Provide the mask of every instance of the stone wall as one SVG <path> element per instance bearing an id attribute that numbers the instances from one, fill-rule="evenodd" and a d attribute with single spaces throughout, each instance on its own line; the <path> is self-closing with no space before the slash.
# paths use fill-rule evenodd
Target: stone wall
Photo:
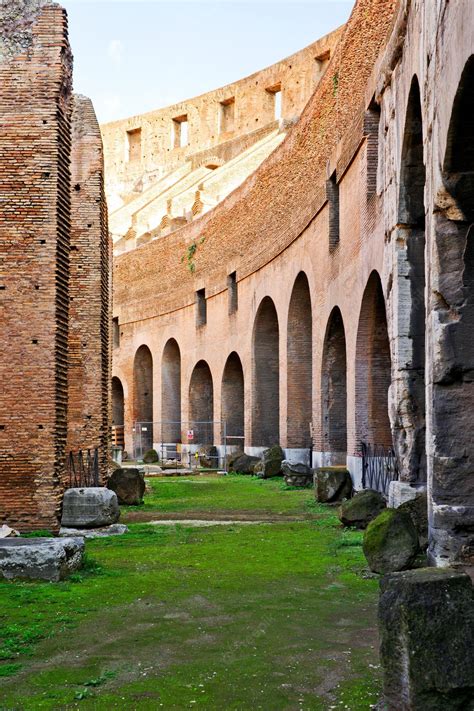
<path id="1" fill-rule="evenodd" d="M 89 270 L 88 255 L 71 273 L 70 248 L 77 235 L 72 225 L 78 216 L 71 204 L 71 173 L 72 59 L 68 41 L 66 12 L 59 6 L 33 0 L 16 0 L 1 7 L 0 14 L 1 39 L 0 48 L 0 179 L 3 196 L 0 218 L 0 320 L 2 327 L 2 345 L 0 363 L 0 520 L 22 530 L 42 528 L 57 529 L 61 503 L 68 445 L 77 447 L 96 446 L 100 443 L 68 432 L 69 418 L 75 418 L 73 407 L 68 411 L 68 341 L 81 319 L 88 319 L 83 328 L 95 338 L 90 315 L 73 314 L 73 327 L 70 331 L 70 297 L 84 288 L 79 266 L 92 277 L 98 267 L 93 264 Z M 101 392 L 89 412 L 93 418 L 101 417 L 108 399 L 108 370 L 102 361 L 96 374 Z M 105 258 L 101 266 L 103 278 L 108 279 L 108 262 Z M 99 191 L 94 198 L 101 201 L 104 216 L 105 202 Z M 100 424 L 104 438 L 107 425 L 103 418 Z M 101 149 L 99 139 L 95 149 L 97 156 Z M 107 342 L 105 338 L 103 354 L 106 360 Z"/>
<path id="2" fill-rule="evenodd" d="M 297 412 L 310 419 L 314 463 L 348 463 L 357 487 L 360 483 L 360 443 L 395 446 L 401 467 L 401 479 L 417 487 L 429 485 L 431 556 L 436 565 L 472 560 L 474 446 L 470 435 L 472 415 L 471 241 L 472 203 L 472 96 L 474 40 L 471 32 L 474 10 L 468 3 L 359 0 L 314 94 L 283 142 L 240 187 L 204 216 L 178 230 L 115 259 L 114 315 L 120 323 L 121 342 L 114 352 L 114 373 L 124 385 L 126 448 L 132 448 L 133 398 L 133 361 L 139 347 L 146 344 L 153 357 L 153 419 L 159 423 L 170 395 L 162 385 L 162 358 L 166 343 L 173 338 L 180 348 L 181 420 L 189 419 L 189 386 L 196 363 L 207 364 L 212 379 L 213 419 L 219 421 L 226 410 L 226 361 L 234 351 L 240 359 L 244 383 L 238 409 L 244 413 L 245 448 L 250 454 L 277 439 L 293 458 L 305 458 L 304 421 L 297 421 Z M 205 292 L 207 323 L 196 326 L 196 292 Z M 236 283 L 238 307 L 229 313 L 230 283 Z M 214 427 L 214 444 L 223 445 L 221 427 Z M 189 269 L 186 256 L 193 249 L 193 269 Z M 307 282 L 308 292 L 304 298 L 301 284 Z M 154 443 L 161 442 L 155 427 Z"/>

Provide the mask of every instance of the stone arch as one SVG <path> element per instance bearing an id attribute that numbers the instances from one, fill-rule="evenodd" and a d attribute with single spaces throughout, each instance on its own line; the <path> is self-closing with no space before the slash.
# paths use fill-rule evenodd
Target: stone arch
<path id="1" fill-rule="evenodd" d="M 287 341 L 287 447 L 292 448 L 311 448 L 311 437 L 310 424 L 312 420 L 312 314 L 310 290 L 307 277 L 304 272 L 300 272 L 295 280 L 290 301 L 288 316 Z"/>
<path id="2" fill-rule="evenodd" d="M 236 445 L 243 449 L 244 445 L 244 378 L 242 364 L 240 358 L 236 352 L 232 352 L 227 359 L 223 373 L 221 395 L 222 401 L 221 408 L 222 418 L 226 423 L 227 442 L 231 445 Z"/>
<path id="3" fill-rule="evenodd" d="M 436 252 L 433 262 L 433 293 L 432 297 L 433 347 L 430 360 L 432 370 L 431 435 L 433 446 L 431 452 L 430 490 L 433 502 L 430 530 L 431 541 L 430 545 L 431 559 L 439 565 L 468 556 L 474 545 L 474 491 L 473 482 L 474 456 L 474 440 L 472 436 L 472 413 L 474 409 L 474 243 L 474 55 L 468 59 L 462 73 L 452 108 L 443 167 L 443 187 L 438 195 L 434 212 Z"/>
<path id="4" fill-rule="evenodd" d="M 214 433 L 213 432 L 213 420 L 214 416 L 213 399 L 213 381 L 211 372 L 208 363 L 204 360 L 200 360 L 195 366 L 191 376 L 189 388 L 189 405 L 190 427 L 194 433 L 193 443 L 198 444 L 213 444 Z"/>
<path id="5" fill-rule="evenodd" d="M 391 365 L 390 344 L 388 335 L 385 303 L 380 276 L 374 271 L 370 276 L 364 292 L 359 319 L 356 349 L 355 387 L 356 397 L 356 431 L 358 442 L 362 441 L 374 445 L 381 445 L 392 448 L 392 437 L 388 409 L 388 394 L 391 381 Z"/>
<path id="6" fill-rule="evenodd" d="M 261 302 L 255 318 L 252 341 L 253 365 L 252 394 L 252 446 L 271 446 L 278 443 L 280 439 L 279 422 L 279 329 L 277 313 L 273 300 L 267 296 Z"/>
<path id="7" fill-rule="evenodd" d="M 344 326 L 341 311 L 335 306 L 330 315 L 326 331 L 323 350 L 321 388 L 322 406 L 322 437 L 323 451 L 335 453 L 346 453 L 347 449 L 347 378 L 346 355 L 346 342 Z"/>
<path id="8" fill-rule="evenodd" d="M 147 345 L 141 345 L 135 353 L 133 372 L 134 382 L 133 407 L 133 418 L 134 424 L 139 423 L 149 423 L 140 427 L 140 437 L 141 449 L 145 451 L 153 446 L 153 428 L 151 424 L 153 421 L 153 361 L 151 352 Z"/>
<path id="9" fill-rule="evenodd" d="M 177 342 L 174 338 L 170 338 L 166 343 L 163 351 L 161 367 L 161 440 L 165 443 L 177 443 L 181 441 L 181 356 L 179 347 Z"/>
<path id="10" fill-rule="evenodd" d="M 121 380 L 115 375 L 112 379 L 112 425 L 116 427 L 123 427 L 124 423 L 124 392 Z"/>
<path id="11" fill-rule="evenodd" d="M 418 79 L 415 75 L 412 80 L 407 106 L 401 157 L 399 205 L 400 245 L 404 239 L 406 267 L 398 282 L 399 306 L 399 334 L 406 337 L 401 341 L 403 349 L 399 357 L 401 381 L 394 431 L 396 448 L 401 464 L 401 474 L 404 479 L 412 481 L 422 481 L 426 479 L 425 428 L 425 326 L 426 320 L 425 297 L 425 213 L 424 192 L 426 177 L 424 161 L 422 109 Z M 399 259 L 404 257 L 400 248 Z"/>

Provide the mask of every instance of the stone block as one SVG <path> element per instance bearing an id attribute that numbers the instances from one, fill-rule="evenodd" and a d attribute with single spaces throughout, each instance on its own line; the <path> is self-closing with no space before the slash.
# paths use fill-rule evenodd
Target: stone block
<path id="1" fill-rule="evenodd" d="M 428 545 L 428 503 L 426 491 L 420 491 L 414 498 L 404 502 L 399 506 L 397 510 L 409 514 L 417 531 L 419 542 L 420 550 L 426 550 Z"/>
<path id="2" fill-rule="evenodd" d="M 257 457 L 251 456 L 241 452 L 233 456 L 229 461 L 229 470 L 232 471 L 244 474 L 253 474 L 255 465 L 257 465 L 261 460 Z"/>
<path id="3" fill-rule="evenodd" d="M 323 503 L 333 503 L 349 498 L 352 492 L 352 481 L 349 471 L 344 467 L 319 467 L 314 474 L 314 481 L 315 497 L 318 502 Z"/>
<path id="4" fill-rule="evenodd" d="M 343 502 L 339 510 L 339 517 L 343 525 L 356 527 L 364 530 L 370 522 L 377 517 L 386 506 L 383 496 L 379 492 L 368 489 L 360 492 L 356 493 L 354 497 Z"/>
<path id="5" fill-rule="evenodd" d="M 115 470 L 107 483 L 108 489 L 115 493 L 118 499 L 118 504 L 129 505 L 138 505 L 142 503 L 145 490 L 145 482 L 143 474 L 137 469 L 129 467 Z"/>
<path id="6" fill-rule="evenodd" d="M 59 581 L 81 567 L 84 553 L 84 540 L 80 538 L 20 538 L 4 539 L 0 541 L 0 575 L 7 579 Z"/>
<path id="7" fill-rule="evenodd" d="M 400 481 L 393 481 L 389 483 L 388 502 L 388 508 L 397 508 L 402 504 L 415 498 L 419 492 L 418 490 L 408 483 Z"/>
<path id="8" fill-rule="evenodd" d="M 296 462 L 294 463 L 283 459 L 281 467 L 285 482 L 289 486 L 306 487 L 312 485 L 313 475 L 313 470 L 307 465 L 301 462 Z"/>
<path id="9" fill-rule="evenodd" d="M 271 478 L 280 475 L 282 471 L 282 464 L 284 456 L 282 448 L 278 445 L 275 445 L 263 451 L 261 462 L 259 466 L 256 466 L 254 472 L 261 478 Z"/>
<path id="10" fill-rule="evenodd" d="M 472 711 L 474 707 L 474 590 L 470 578 L 464 573 L 450 569 L 423 568 L 416 570 L 390 574 L 382 578 L 379 608 L 379 622 L 381 641 L 381 659 L 384 675 L 384 693 L 386 709 L 390 711 Z"/>
<path id="11" fill-rule="evenodd" d="M 59 533 L 59 537 L 80 537 L 89 539 L 110 536 L 121 535 L 129 531 L 128 527 L 124 524 L 115 523 L 104 527 L 92 529 L 80 529 L 61 527 Z"/>
<path id="12" fill-rule="evenodd" d="M 409 569 L 413 563 L 419 550 L 418 534 L 409 514 L 398 509 L 385 509 L 374 520 L 370 522 L 365 532 L 363 542 L 363 550 L 369 565 L 370 571 L 383 574 Z"/>
<path id="13" fill-rule="evenodd" d="M 83 488 L 72 488 L 65 491 L 63 502 L 63 507 L 61 523 L 62 527 L 81 528 L 97 528 L 118 522 L 120 514 L 117 497 L 114 492 L 104 487 L 85 487 Z"/>

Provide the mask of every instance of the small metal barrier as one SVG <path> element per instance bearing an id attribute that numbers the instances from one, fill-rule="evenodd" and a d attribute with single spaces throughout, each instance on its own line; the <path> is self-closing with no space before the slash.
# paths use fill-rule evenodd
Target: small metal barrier
<path id="1" fill-rule="evenodd" d="M 399 477 L 399 471 L 397 458 L 393 448 L 382 445 L 377 445 L 361 442 L 360 447 L 362 458 L 362 489 L 374 489 L 385 495 L 388 495 L 389 486 L 391 481 L 396 481 Z"/>
<path id="2" fill-rule="evenodd" d="M 66 465 L 67 475 L 67 483 L 66 488 L 96 487 L 100 486 L 99 477 L 99 461 L 98 448 L 93 449 L 81 450 L 75 452 L 69 452 Z"/>

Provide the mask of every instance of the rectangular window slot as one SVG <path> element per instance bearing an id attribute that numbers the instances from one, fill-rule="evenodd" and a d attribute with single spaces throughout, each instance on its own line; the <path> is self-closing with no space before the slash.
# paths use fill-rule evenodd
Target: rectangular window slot
<path id="1" fill-rule="evenodd" d="M 183 147 L 187 146 L 189 141 L 188 130 L 188 118 L 186 114 L 173 118 L 172 123 L 172 148 L 176 148 Z"/>
<path id="2" fill-rule="evenodd" d="M 282 98 L 281 83 L 279 83 L 265 89 L 270 96 L 273 104 L 273 112 L 274 120 L 280 120 L 282 117 Z"/>
<path id="3" fill-rule="evenodd" d="M 127 161 L 132 163 L 141 161 L 141 154 L 142 150 L 141 141 L 141 127 L 136 129 L 130 130 L 127 131 Z"/>
<path id="4" fill-rule="evenodd" d="M 235 271 L 228 275 L 227 279 L 228 295 L 228 313 L 232 314 L 236 312 L 238 308 L 238 295 L 237 286 L 236 273 Z"/>
<path id="5" fill-rule="evenodd" d="M 329 209 L 329 250 L 332 251 L 338 246 L 340 237 L 340 226 L 339 203 L 339 185 L 336 178 L 336 171 L 334 171 L 330 178 L 326 182 L 326 192 Z"/>
<path id="6" fill-rule="evenodd" d="M 231 97 L 219 103 L 220 105 L 219 128 L 219 133 L 223 133 L 232 132 L 234 129 L 235 107 L 235 97 Z"/>
<path id="7" fill-rule="evenodd" d="M 112 335 L 113 347 L 115 348 L 120 346 L 120 332 L 119 321 L 118 317 L 114 317 L 112 323 Z"/>
<path id="8" fill-rule="evenodd" d="M 207 321 L 207 306 L 205 294 L 205 289 L 201 289 L 196 292 L 196 323 L 197 327 L 205 325 Z"/>
<path id="9" fill-rule="evenodd" d="M 366 138 L 366 194 L 368 198 L 376 193 L 377 189 L 378 156 L 379 148 L 378 142 L 380 118 L 380 107 L 373 98 L 372 101 L 364 116 L 364 135 Z"/>

